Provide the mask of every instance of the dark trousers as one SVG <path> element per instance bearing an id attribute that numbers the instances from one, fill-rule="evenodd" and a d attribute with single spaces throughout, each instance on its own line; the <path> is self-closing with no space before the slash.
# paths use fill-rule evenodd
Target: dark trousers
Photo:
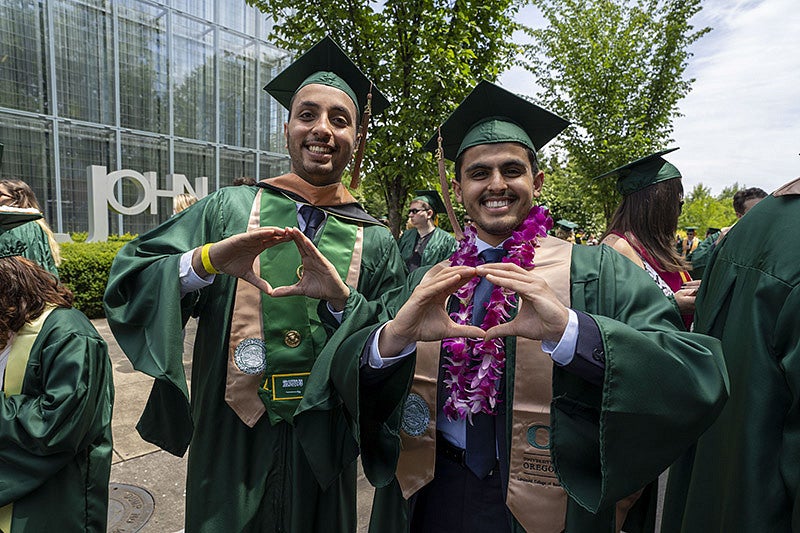
<path id="1" fill-rule="evenodd" d="M 454 460 L 452 449 L 446 454 L 440 442 L 437 446 L 437 453 L 434 479 L 414 496 L 412 504 L 412 520 L 410 529 L 412 533 L 501 533 L 510 532 L 510 514 L 506 507 L 502 481 L 497 468 L 483 480 L 478 479 L 461 461 Z"/>

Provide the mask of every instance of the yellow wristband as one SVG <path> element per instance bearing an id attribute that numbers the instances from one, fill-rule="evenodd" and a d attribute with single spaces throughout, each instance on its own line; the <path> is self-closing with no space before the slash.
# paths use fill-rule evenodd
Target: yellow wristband
<path id="1" fill-rule="evenodd" d="M 201 258 L 202 264 L 205 270 L 210 274 L 221 274 L 222 272 L 218 270 L 212 265 L 209 254 L 209 250 L 213 243 L 206 243 L 201 249 Z"/>

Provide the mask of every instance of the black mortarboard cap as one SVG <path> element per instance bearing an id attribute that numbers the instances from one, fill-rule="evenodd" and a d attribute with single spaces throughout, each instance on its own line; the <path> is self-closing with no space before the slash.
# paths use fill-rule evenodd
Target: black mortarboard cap
<path id="1" fill-rule="evenodd" d="M 21 208 L 5 206 L 0 206 L 0 234 L 1 234 L 15 227 L 31 221 L 43 218 L 43 215 L 37 210 L 33 208 Z"/>
<path id="2" fill-rule="evenodd" d="M 372 114 L 377 115 L 389 106 L 388 100 L 370 81 L 333 40 L 328 36 L 316 44 L 287 67 L 263 88 L 286 108 L 290 108 L 292 98 L 298 90 L 309 84 L 316 83 L 334 87 L 343 91 L 353 100 L 360 114 L 365 108 L 368 93 L 372 92 Z"/>

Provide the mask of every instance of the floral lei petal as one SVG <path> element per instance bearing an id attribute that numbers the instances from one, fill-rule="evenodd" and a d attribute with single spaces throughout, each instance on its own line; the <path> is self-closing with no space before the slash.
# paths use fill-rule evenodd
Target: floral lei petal
<path id="1" fill-rule="evenodd" d="M 445 351 L 444 380 L 447 396 L 443 409 L 446 416 L 451 420 L 472 419 L 472 415 L 479 412 L 495 414 L 498 402 L 498 385 L 504 374 L 505 366 L 505 344 L 502 338 L 485 341 L 479 339 L 452 338 L 443 340 L 442 345 Z M 509 252 L 503 261 L 513 263 L 527 270 L 534 268 L 535 249 L 539 238 L 545 238 L 554 224 L 548 210 L 535 205 L 525 219 L 505 242 L 503 246 Z M 491 293 L 487 312 L 480 327 L 485 330 L 505 322 L 516 305 L 516 294 L 496 285 Z M 476 243 L 476 229 L 468 226 L 464 231 L 464 238 L 450 259 L 451 266 L 476 266 L 480 264 Z M 455 295 L 459 302 L 459 309 L 450 315 L 457 324 L 471 324 L 474 292 L 479 280 L 475 278 L 460 288 Z"/>

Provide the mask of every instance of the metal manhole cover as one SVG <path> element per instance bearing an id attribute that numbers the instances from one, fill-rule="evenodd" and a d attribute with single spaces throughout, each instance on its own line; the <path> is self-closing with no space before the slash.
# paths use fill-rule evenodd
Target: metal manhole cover
<path id="1" fill-rule="evenodd" d="M 147 523 L 154 511 L 154 498 L 148 491 L 140 487 L 125 484 L 111 483 L 109 486 L 108 533 L 136 533 Z"/>

